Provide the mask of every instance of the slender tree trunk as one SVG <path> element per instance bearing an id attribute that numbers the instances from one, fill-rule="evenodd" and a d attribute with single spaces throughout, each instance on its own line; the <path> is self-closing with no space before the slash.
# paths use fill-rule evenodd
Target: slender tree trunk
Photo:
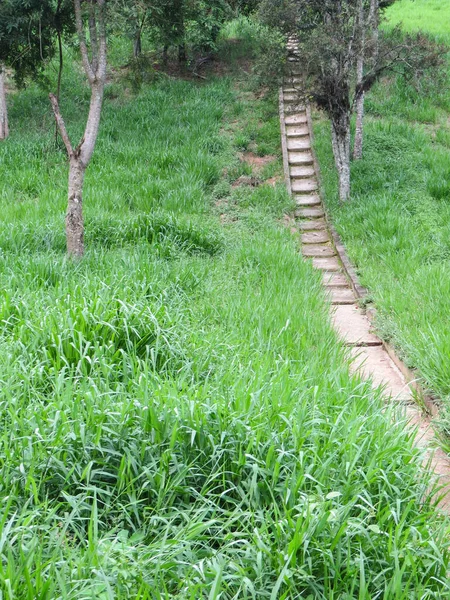
<path id="1" fill-rule="evenodd" d="M 82 196 L 85 173 L 86 169 L 79 158 L 73 157 L 70 160 L 69 172 L 68 195 L 68 206 L 66 216 L 66 229 L 67 251 L 70 256 L 76 258 L 82 257 L 84 253 L 84 230 L 83 211 Z"/>
<path id="2" fill-rule="evenodd" d="M 360 45 L 358 52 L 356 71 L 356 82 L 358 86 L 362 83 L 364 74 L 365 52 L 365 41 L 366 37 L 365 26 L 364 1 L 360 0 L 358 22 Z M 365 99 L 364 92 L 358 96 L 356 103 L 356 122 L 353 157 L 356 161 L 362 158 L 363 142 L 364 109 Z"/>
<path id="3" fill-rule="evenodd" d="M 364 16 L 364 7 L 361 3 L 360 13 L 361 27 L 362 50 L 358 58 L 357 67 L 357 84 L 361 84 L 364 74 L 364 66 L 366 46 L 366 36 L 369 31 L 371 35 L 371 47 L 372 61 L 375 63 L 378 57 L 378 43 L 379 11 L 379 0 L 370 0 L 370 5 L 368 17 L 366 22 Z M 365 94 L 363 93 L 357 98 L 356 105 L 356 124 L 353 157 L 356 160 L 362 159 L 363 150 L 363 141 L 365 108 Z"/>
<path id="4" fill-rule="evenodd" d="M 187 61 L 186 47 L 184 43 L 183 43 L 178 46 L 178 60 L 180 64 L 185 64 Z"/>
<path id="5" fill-rule="evenodd" d="M 353 154 L 353 159 L 358 160 L 362 158 L 363 150 L 363 131 L 364 125 L 365 103 L 365 94 L 363 93 L 358 96 L 356 103 L 356 119 L 355 134 Z M 363 57 L 359 57 L 357 67 L 357 84 L 361 83 L 363 78 L 364 61 Z"/>
<path id="6" fill-rule="evenodd" d="M 62 79 L 62 75 L 64 66 L 63 51 L 61 31 L 58 30 L 57 35 L 59 55 L 59 63 L 57 83 L 56 96 L 59 103 L 60 97 Z M 55 123 L 55 143 L 57 143 L 58 137 L 58 125 L 59 124 Z"/>
<path id="7" fill-rule="evenodd" d="M 142 53 L 141 29 L 138 27 L 136 30 L 133 45 L 133 52 L 134 58 L 138 58 Z"/>
<path id="8" fill-rule="evenodd" d="M 69 158 L 68 205 L 66 217 L 66 227 L 67 249 L 69 256 L 75 258 L 80 258 L 84 253 L 83 197 L 82 196 L 85 172 L 93 154 L 98 134 L 106 79 L 107 61 L 106 29 L 105 16 L 105 0 L 93 0 L 89 7 L 89 25 L 91 58 L 89 54 L 85 34 L 85 27 L 81 4 L 81 0 L 74 0 L 75 16 L 83 66 L 91 88 L 91 98 L 89 112 L 83 137 L 77 147 L 73 148 L 62 116 L 60 111 L 58 99 L 55 95 L 49 94 L 57 124 Z"/>
<path id="9" fill-rule="evenodd" d="M 5 86 L 4 71 L 0 63 L 0 140 L 6 139 L 9 135 L 9 129 L 7 109 L 6 98 L 6 91 Z"/>
<path id="10" fill-rule="evenodd" d="M 339 197 L 342 203 L 350 200 L 350 151 L 351 145 L 350 118 L 350 114 L 344 114 L 332 121 L 332 135 L 334 156 L 339 178 Z"/>

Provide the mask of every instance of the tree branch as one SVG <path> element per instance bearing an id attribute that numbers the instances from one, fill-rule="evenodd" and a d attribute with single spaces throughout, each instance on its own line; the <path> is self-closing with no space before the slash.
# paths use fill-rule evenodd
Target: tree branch
<path id="1" fill-rule="evenodd" d="M 61 136 L 66 148 L 69 158 L 71 158 L 74 154 L 73 148 L 65 125 L 63 118 L 61 114 L 57 97 L 54 94 L 50 93 L 49 96 L 52 106 L 56 122 L 60 132 Z"/>
<path id="2" fill-rule="evenodd" d="M 95 74 L 92 68 L 89 58 L 87 47 L 86 39 L 84 31 L 81 7 L 81 0 L 74 0 L 75 17 L 77 33 L 78 35 L 83 65 L 85 71 L 89 81 L 92 84 L 95 80 Z"/>
<path id="3" fill-rule="evenodd" d="M 94 0 L 89 0 L 89 17 L 88 19 L 89 27 L 90 43 L 92 59 L 91 63 L 93 72 L 96 73 L 98 68 L 98 49 L 97 28 L 96 17 L 95 13 Z"/>

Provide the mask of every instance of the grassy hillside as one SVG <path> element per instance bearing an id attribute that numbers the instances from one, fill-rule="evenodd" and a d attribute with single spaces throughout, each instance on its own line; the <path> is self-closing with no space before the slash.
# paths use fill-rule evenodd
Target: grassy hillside
<path id="1" fill-rule="evenodd" d="M 443 409 L 442 426 L 450 434 L 450 323 L 449 319 L 450 263 L 450 94 L 447 81 L 427 82 L 420 92 L 394 78 L 382 81 L 368 96 L 365 148 L 363 160 L 352 165 L 353 199 L 348 206 L 340 207 L 337 202 L 337 189 L 327 123 L 317 116 L 317 149 L 323 170 L 327 202 L 336 225 L 360 274 L 362 283 L 367 286 L 378 310 L 378 325 L 382 336 L 394 343 L 410 366 L 417 367 L 426 384 L 441 398 Z M 417 0 L 397 2 L 386 14 L 390 23 L 402 21 L 410 31 L 420 26 L 450 43 L 450 26 L 447 2 Z"/>
<path id="2" fill-rule="evenodd" d="M 258 98 L 246 85 L 247 74 L 197 82 L 162 78 L 134 96 L 119 81 L 109 87 L 98 147 L 85 184 L 87 255 L 80 264 L 66 261 L 63 228 L 67 166 L 62 152 L 54 148 L 52 119 L 45 94 L 33 86 L 11 98 L 11 138 L 0 146 L 0 379 L 0 596 L 9 599 L 265 599 L 376 599 L 445 598 L 449 595 L 447 539 L 448 527 L 425 497 L 429 484 L 410 436 L 369 386 L 349 376 L 343 350 L 331 329 L 318 276 L 299 255 L 296 241 L 282 220 L 291 207 L 282 184 L 276 97 Z M 80 133 L 88 95 L 75 71 L 68 73 L 62 106 L 72 131 Z"/>
<path id="3" fill-rule="evenodd" d="M 401 23 L 405 30 L 410 31 L 424 30 L 433 35 L 440 36 L 448 39 L 450 30 L 450 11 L 446 0 L 398 0 L 395 4 L 390 7 L 386 15 L 389 25 Z"/>

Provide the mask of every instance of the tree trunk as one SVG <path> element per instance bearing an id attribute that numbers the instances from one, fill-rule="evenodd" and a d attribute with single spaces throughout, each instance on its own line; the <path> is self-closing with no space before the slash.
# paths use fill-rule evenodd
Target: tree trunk
<path id="1" fill-rule="evenodd" d="M 360 0 L 358 18 L 359 38 L 360 44 L 359 44 L 356 69 L 356 80 L 357 86 L 361 84 L 363 80 L 364 72 L 365 54 L 366 26 L 365 19 L 364 2 Z M 362 158 L 363 140 L 364 109 L 365 97 L 363 92 L 357 97 L 356 104 L 356 124 L 354 144 L 353 157 L 356 161 Z"/>
<path id="2" fill-rule="evenodd" d="M 67 251 L 70 256 L 76 258 L 82 257 L 84 253 L 84 226 L 82 206 L 82 196 L 85 172 L 85 167 L 79 158 L 71 157 L 69 171 L 68 196 L 68 207 L 66 217 L 66 229 Z"/>
<path id="3" fill-rule="evenodd" d="M 341 202 L 347 202 L 350 198 L 350 149 L 351 145 L 350 124 L 350 114 L 344 114 L 332 121 L 332 128 L 333 150 L 335 157 L 335 161 L 339 178 L 339 197 Z"/>
<path id="4" fill-rule="evenodd" d="M 371 0 L 367 22 L 365 22 L 363 5 L 361 5 L 361 13 L 360 15 L 362 30 L 361 36 L 362 40 L 362 50 L 358 58 L 357 67 L 357 84 L 362 83 L 364 72 L 364 65 L 366 45 L 366 35 L 370 33 L 372 46 L 371 51 L 373 64 L 377 62 L 378 56 L 378 38 L 379 16 L 379 0 Z M 362 158 L 363 150 L 363 133 L 365 110 L 365 94 L 363 93 L 357 98 L 356 105 L 356 123 L 353 157 L 356 161 Z"/>
<path id="5" fill-rule="evenodd" d="M 133 50 L 134 58 L 138 58 L 142 53 L 142 49 L 141 30 L 139 26 L 135 32 L 135 36 L 133 46 Z"/>
<path id="6" fill-rule="evenodd" d="M 85 34 L 85 24 L 83 23 L 82 0 L 74 0 L 76 24 L 83 66 L 91 88 L 91 98 L 88 117 L 83 137 L 77 147 L 73 149 L 59 106 L 58 99 L 54 94 L 50 94 L 50 99 L 57 124 L 69 158 L 68 210 L 66 216 L 66 226 L 67 250 L 70 257 L 79 258 L 84 255 L 84 228 L 82 208 L 82 195 L 85 172 L 93 153 L 98 135 L 107 70 L 107 50 L 105 12 L 105 0 L 95 0 L 95 6 L 93 0 L 89 7 L 89 23 L 91 58 L 89 54 Z"/>
<path id="7" fill-rule="evenodd" d="M 6 98 L 6 93 L 4 76 L 4 72 L 0 64 L 0 140 L 3 140 L 7 138 L 9 134 L 9 129 L 7 109 Z"/>
<path id="8" fill-rule="evenodd" d="M 178 46 L 178 60 L 180 64 L 185 64 L 187 61 L 186 47 L 184 43 L 183 43 Z"/>
<path id="9" fill-rule="evenodd" d="M 356 103 L 356 122 L 353 155 L 354 160 L 358 160 L 362 158 L 363 148 L 363 131 L 364 123 L 365 101 L 365 94 L 363 93 L 358 96 Z M 364 62 L 362 57 L 358 59 L 357 72 L 358 83 L 362 82 L 363 74 L 363 68 Z"/>

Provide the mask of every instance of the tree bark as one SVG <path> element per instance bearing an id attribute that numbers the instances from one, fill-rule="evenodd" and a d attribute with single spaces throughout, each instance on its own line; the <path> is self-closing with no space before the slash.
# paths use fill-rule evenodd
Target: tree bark
<path id="1" fill-rule="evenodd" d="M 346 114 L 332 120 L 332 135 L 334 156 L 339 178 L 339 197 L 341 202 L 347 202 L 350 198 L 350 150 L 351 144 L 350 121 L 350 114 Z"/>
<path id="2" fill-rule="evenodd" d="M 359 36 L 360 42 L 358 52 L 356 71 L 356 81 L 357 85 L 362 84 L 364 74 L 365 52 L 366 28 L 365 20 L 364 1 L 360 0 L 358 20 Z M 356 103 L 356 122 L 353 157 L 356 161 L 362 158 L 363 142 L 364 109 L 365 101 L 365 94 L 361 93 L 357 98 Z"/>
<path id="3" fill-rule="evenodd" d="M 66 216 L 66 229 L 67 251 L 70 256 L 76 258 L 82 257 L 84 253 L 84 230 L 83 211 L 82 196 L 85 172 L 85 168 L 79 159 L 72 157 L 70 160 L 68 189 L 68 206 Z"/>
<path id="4" fill-rule="evenodd" d="M 366 36 L 369 31 L 371 35 L 372 51 L 372 59 L 374 63 L 377 61 L 378 55 L 379 0 L 370 0 L 370 5 L 367 23 L 364 18 L 364 9 L 362 4 L 360 17 L 362 29 L 361 33 L 362 39 L 362 50 L 358 56 L 357 69 L 357 85 L 362 82 L 364 74 L 364 67 L 366 47 Z M 356 123 L 353 157 L 356 161 L 362 158 L 363 150 L 364 119 L 365 115 L 365 94 L 361 93 L 356 100 Z"/>
<path id="5" fill-rule="evenodd" d="M 141 28 L 137 28 L 134 39 L 133 44 L 133 52 L 134 58 L 138 58 L 142 53 Z"/>
<path id="6" fill-rule="evenodd" d="M 7 110 L 6 97 L 5 81 L 4 77 L 4 73 L 1 63 L 0 66 L 0 140 L 6 139 L 9 135 L 9 127 Z"/>

